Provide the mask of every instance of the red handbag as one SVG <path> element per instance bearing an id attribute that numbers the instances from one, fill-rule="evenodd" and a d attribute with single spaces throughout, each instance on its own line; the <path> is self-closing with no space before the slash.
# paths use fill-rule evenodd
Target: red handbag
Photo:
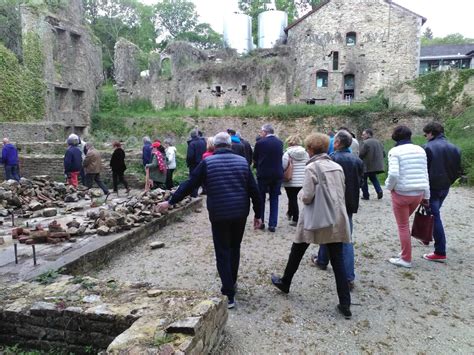
<path id="1" fill-rule="evenodd" d="M 434 217 L 429 210 L 424 205 L 420 205 L 416 211 L 412 227 L 411 234 L 413 237 L 420 240 L 426 244 L 432 241 L 433 239 Z"/>

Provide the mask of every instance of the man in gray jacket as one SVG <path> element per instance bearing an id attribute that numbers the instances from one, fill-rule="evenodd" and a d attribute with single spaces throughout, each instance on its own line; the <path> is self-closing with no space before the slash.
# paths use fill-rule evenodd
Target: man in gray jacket
<path id="1" fill-rule="evenodd" d="M 362 200 L 369 200 L 368 178 L 371 181 L 377 194 L 378 199 L 383 198 L 383 192 L 376 175 L 384 172 L 384 158 L 385 154 L 383 144 L 378 140 L 373 137 L 373 131 L 370 129 L 365 129 L 362 134 L 363 141 L 361 146 L 359 155 L 364 163 L 364 176 L 362 188 Z"/>

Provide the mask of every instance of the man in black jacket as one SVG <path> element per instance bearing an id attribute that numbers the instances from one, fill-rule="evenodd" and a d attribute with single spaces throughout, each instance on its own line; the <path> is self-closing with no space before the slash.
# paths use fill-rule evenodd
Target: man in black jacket
<path id="1" fill-rule="evenodd" d="M 231 151 L 231 138 L 226 132 L 220 132 L 214 138 L 215 151 L 213 155 L 206 158 L 191 172 L 190 179 L 182 183 L 168 202 L 164 202 L 159 205 L 160 210 L 166 210 L 169 206 L 179 202 L 195 188 L 204 184 L 207 191 L 207 207 L 211 224 L 218 272 L 222 282 L 221 292 L 228 297 L 228 308 L 235 308 L 234 298 L 240 259 L 240 247 L 250 207 L 250 199 L 252 200 L 253 208 L 255 214 L 254 223 L 254 228 L 259 228 L 261 224 L 261 204 L 257 185 L 253 175 L 245 159 Z"/>
<path id="2" fill-rule="evenodd" d="M 350 149 L 352 142 L 352 135 L 347 131 L 341 130 L 335 135 L 334 146 L 334 153 L 331 154 L 331 158 L 343 168 L 345 179 L 345 197 L 346 209 L 349 219 L 351 234 L 352 236 L 353 226 L 352 217 L 354 213 L 357 213 L 359 206 L 359 198 L 360 188 L 363 182 L 364 168 L 362 160 L 354 155 Z M 344 262 L 350 290 L 354 287 L 355 274 L 354 269 L 354 248 L 352 243 L 343 243 L 343 252 Z M 325 245 L 321 245 L 317 256 L 312 256 L 312 262 L 318 267 L 322 269 L 326 269 L 329 262 L 327 253 L 327 249 Z"/>
<path id="3" fill-rule="evenodd" d="M 206 140 L 198 135 L 200 134 L 197 129 L 193 129 L 190 134 L 190 140 L 188 140 L 188 147 L 187 152 L 186 161 L 189 171 L 190 176 L 195 167 L 196 168 L 201 161 L 202 160 L 202 156 L 206 150 Z M 198 191 L 199 187 L 196 187 L 191 194 L 191 197 L 198 197 Z"/>
<path id="4" fill-rule="evenodd" d="M 269 194 L 270 209 L 268 230 L 275 233 L 278 219 L 278 208 L 279 198 L 283 176 L 282 158 L 283 154 L 283 142 L 275 136 L 273 127 L 269 124 L 264 124 L 261 129 L 260 134 L 261 139 L 258 140 L 255 146 L 253 159 L 257 172 L 257 177 L 262 203 L 262 209 L 261 214 L 263 220 L 264 218 L 266 192 Z M 262 224 L 262 229 L 265 229 L 265 224 Z"/>
<path id="5" fill-rule="evenodd" d="M 436 122 L 432 122 L 423 127 L 424 135 L 428 141 L 424 148 L 427 156 L 428 171 L 430 188 L 430 208 L 434 218 L 434 227 L 433 234 L 435 245 L 435 249 L 433 253 L 423 255 L 423 258 L 430 261 L 446 262 L 446 238 L 440 214 L 440 210 L 445 199 L 449 192 L 449 188 L 461 174 L 461 152 L 459 148 L 447 141 L 444 135 L 444 127 L 440 124 Z"/>

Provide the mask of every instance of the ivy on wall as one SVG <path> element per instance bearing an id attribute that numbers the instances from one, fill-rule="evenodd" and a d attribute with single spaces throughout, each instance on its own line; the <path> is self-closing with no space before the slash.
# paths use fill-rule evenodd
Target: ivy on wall
<path id="1" fill-rule="evenodd" d="M 45 113 L 45 86 L 43 75 L 44 60 L 39 36 L 34 33 L 28 33 L 23 38 L 23 64 L 19 63 L 17 57 L 0 42 L 0 121 L 28 121 L 42 119 Z"/>
<path id="2" fill-rule="evenodd" d="M 462 104 L 468 103 L 470 98 L 465 95 L 461 95 L 465 85 L 468 81 L 470 77 L 474 76 L 474 69 L 463 69 L 465 70 L 451 71 L 442 71 L 429 73 L 418 78 L 411 82 L 411 84 L 419 94 L 423 95 L 423 105 L 430 111 L 438 114 L 449 113 L 453 108 L 454 104 L 458 101 Z"/>

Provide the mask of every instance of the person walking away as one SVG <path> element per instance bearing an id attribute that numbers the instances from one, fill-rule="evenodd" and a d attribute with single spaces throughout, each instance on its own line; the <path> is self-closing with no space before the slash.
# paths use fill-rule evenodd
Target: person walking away
<path id="1" fill-rule="evenodd" d="M 235 297 L 240 259 L 240 248 L 250 207 L 250 200 L 252 201 L 254 213 L 254 228 L 258 229 L 261 224 L 261 203 L 256 182 L 245 158 L 233 153 L 231 149 L 231 137 L 225 132 L 220 132 L 214 137 L 215 153 L 203 160 L 192 172 L 189 179 L 181 184 L 169 201 L 159 204 L 159 210 L 165 210 L 180 201 L 187 195 L 191 194 L 194 189 L 204 184 L 207 191 L 207 207 L 211 224 L 217 268 L 222 284 L 221 291 L 228 299 L 228 308 L 235 308 Z"/>
<path id="2" fill-rule="evenodd" d="M 430 261 L 446 262 L 446 238 L 440 212 L 443 203 L 449 192 L 450 187 L 461 175 L 461 150 L 447 140 L 444 134 L 444 128 L 440 123 L 432 122 L 426 125 L 423 129 L 427 142 L 424 147 L 427 156 L 428 170 L 430 189 L 430 197 L 429 206 L 434 217 L 434 229 L 433 233 L 434 243 L 434 253 L 424 254 L 423 258 Z"/>
<path id="3" fill-rule="evenodd" d="M 192 171 L 196 168 L 201 161 L 202 157 L 206 150 L 206 141 L 198 135 L 199 130 L 195 129 L 190 132 L 190 140 L 188 140 L 188 146 L 186 159 L 186 163 L 188 167 L 189 171 L 189 177 Z M 198 186 L 191 194 L 191 197 L 197 197 L 199 188 Z"/>
<path id="4" fill-rule="evenodd" d="M 69 136 L 67 140 L 68 147 L 65 153 L 64 160 L 63 159 L 64 167 L 64 173 L 66 177 L 66 181 L 68 185 L 71 185 L 77 188 L 79 184 L 79 177 L 83 162 L 82 158 L 82 154 L 79 148 L 77 147 L 78 143 L 78 136 L 74 137 Z"/>
<path id="5" fill-rule="evenodd" d="M 236 131 L 232 129 L 227 129 L 227 133 L 231 136 L 232 145 L 232 149 L 234 152 L 234 153 L 239 155 L 245 158 L 245 146 L 241 143 L 240 136 L 239 138 L 236 134 Z"/>
<path id="6" fill-rule="evenodd" d="M 335 276 L 339 303 L 336 309 L 348 319 L 352 316 L 350 308 L 351 298 L 344 265 L 343 252 L 343 243 L 350 243 L 349 223 L 346 211 L 344 197 L 345 191 L 344 172 L 341 166 L 333 161 L 327 153 L 329 146 L 329 138 L 326 134 L 314 133 L 305 138 L 305 145 L 310 157 L 306 167 L 302 191 L 303 211 L 298 222 L 296 236 L 291 248 L 289 258 L 283 276 L 271 275 L 272 284 L 285 293 L 289 293 L 292 279 L 298 268 L 304 254 L 310 243 L 326 245 Z"/>
<path id="7" fill-rule="evenodd" d="M 278 216 L 278 210 L 279 196 L 281 192 L 281 187 L 283 176 L 282 158 L 283 154 L 283 142 L 275 136 L 273 127 L 269 124 L 264 124 L 261 129 L 260 134 L 261 139 L 256 142 L 253 158 L 257 173 L 257 179 L 262 202 L 261 206 L 262 210 L 260 214 L 264 222 L 265 210 L 265 203 L 266 193 L 269 193 L 270 208 L 268 228 L 269 232 L 275 232 L 277 226 Z M 263 222 L 260 229 L 265 229 L 265 225 Z"/>
<path id="8" fill-rule="evenodd" d="M 114 151 L 111 157 L 110 166 L 112 171 L 113 185 L 113 191 L 118 194 L 118 184 L 121 183 L 123 184 L 128 194 L 130 190 L 128 184 L 124 177 L 124 173 L 126 169 L 125 160 L 125 153 L 122 147 L 120 142 L 117 141 L 113 143 Z"/>
<path id="9" fill-rule="evenodd" d="M 353 214 L 357 213 L 359 207 L 360 189 L 363 178 L 363 163 L 361 159 L 351 153 L 350 148 L 352 144 L 352 136 L 349 131 L 341 130 L 336 133 L 334 144 L 334 152 L 331 156 L 332 160 L 339 164 L 343 168 L 345 180 L 345 204 L 350 226 L 351 242 L 343 244 L 343 257 L 348 284 L 351 291 L 354 287 L 355 275 L 354 260 L 353 219 Z M 321 269 L 326 270 L 329 260 L 326 245 L 321 245 L 317 255 L 312 256 L 312 260 L 313 264 Z"/>
<path id="10" fill-rule="evenodd" d="M 388 156 L 388 176 L 385 183 L 386 187 L 391 193 L 393 212 L 397 223 L 401 249 L 401 253 L 396 257 L 390 258 L 389 262 L 395 265 L 407 268 L 411 268 L 412 257 L 411 242 L 409 219 L 420 203 L 428 207 L 428 201 L 430 197 L 430 191 L 427 166 L 427 158 L 424 149 L 418 145 L 414 145 L 411 141 L 412 132 L 407 126 L 401 125 L 395 128 L 392 134 L 392 139 L 396 142 L 395 147 L 390 150 Z"/>
<path id="11" fill-rule="evenodd" d="M 353 154 L 357 157 L 359 157 L 359 143 L 357 139 L 356 140 L 356 135 L 348 128 L 344 126 L 341 126 L 338 131 L 347 131 L 352 137 L 352 142 L 350 148 L 349 148 L 351 153 Z"/>
<path id="12" fill-rule="evenodd" d="M 144 136 L 146 137 L 143 137 L 142 159 L 143 166 L 145 167 L 146 165 L 151 163 L 152 157 L 152 145 L 151 140 L 148 136 Z"/>
<path id="13" fill-rule="evenodd" d="M 290 163 L 292 166 L 292 171 L 291 180 L 282 182 L 288 197 L 288 204 L 287 217 L 289 218 L 291 226 L 296 226 L 299 218 L 299 209 L 297 196 L 302 187 L 303 183 L 305 166 L 310 157 L 302 146 L 302 142 L 300 137 L 296 135 L 292 135 L 287 138 L 286 142 L 289 146 L 283 155 L 282 162 L 282 166 L 284 171 L 289 168 Z"/>
<path id="14" fill-rule="evenodd" d="M 166 153 L 164 148 L 158 140 L 152 143 L 152 159 L 151 163 L 146 165 L 146 167 L 149 171 L 149 176 L 153 183 L 152 189 L 156 189 L 158 188 L 165 189 L 166 187 L 165 185 L 167 173 L 166 158 Z"/>
<path id="15" fill-rule="evenodd" d="M 252 147 L 248 141 L 241 137 L 241 133 L 240 132 L 236 132 L 236 136 L 240 138 L 240 142 L 244 145 L 245 155 L 245 157 L 248 162 L 249 166 L 252 164 L 253 151 Z"/>
<path id="16" fill-rule="evenodd" d="M 109 194 L 109 190 L 102 181 L 100 175 L 102 168 L 102 161 L 101 156 L 98 150 L 96 150 L 91 142 L 88 142 L 86 145 L 87 153 L 83 163 L 83 165 L 86 175 L 86 186 L 91 190 L 94 181 L 102 190 L 107 197 Z"/>
<path id="17" fill-rule="evenodd" d="M 362 134 L 363 142 L 360 148 L 359 157 L 364 161 L 364 177 L 362 189 L 363 194 L 362 199 L 369 200 L 368 178 L 371 181 L 376 191 L 378 200 L 383 198 L 383 191 L 377 178 L 377 174 L 384 173 L 384 157 L 385 155 L 384 148 L 381 142 L 373 137 L 373 131 L 370 129 L 365 129 Z"/>
<path id="18" fill-rule="evenodd" d="M 212 156 L 215 150 L 214 143 L 213 141 L 214 137 L 208 137 L 207 140 L 207 148 L 205 153 L 203 154 L 202 159 L 204 159 L 210 156 Z"/>
<path id="19" fill-rule="evenodd" d="M 15 146 L 10 142 L 8 138 L 3 138 L 2 159 L 2 164 L 4 165 L 5 175 L 5 180 L 9 180 L 13 179 L 17 181 L 20 181 L 18 152 Z"/>
<path id="20" fill-rule="evenodd" d="M 173 144 L 172 139 L 168 138 L 164 140 L 164 144 L 167 164 L 168 165 L 165 185 L 167 190 L 171 190 L 173 186 L 173 174 L 176 168 L 176 148 Z"/>

